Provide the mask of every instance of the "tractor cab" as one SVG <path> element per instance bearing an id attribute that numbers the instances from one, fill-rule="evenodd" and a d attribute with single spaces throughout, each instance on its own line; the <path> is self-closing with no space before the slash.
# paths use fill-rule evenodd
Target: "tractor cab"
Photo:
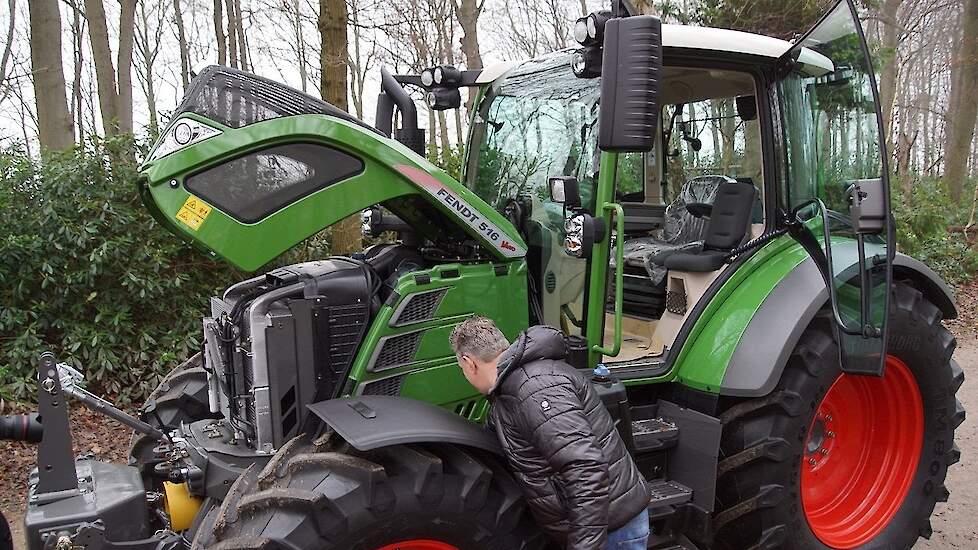
<path id="1" fill-rule="evenodd" d="M 507 212 L 527 242 L 529 271 L 535 291 L 531 309 L 537 320 L 572 334 L 586 334 L 591 345 L 619 350 L 598 358 L 623 376 L 664 374 L 671 364 L 670 351 L 681 348 L 683 329 L 722 284 L 739 255 L 786 233 L 788 224 L 807 224 L 807 231 L 795 231 L 822 266 L 836 305 L 848 368 L 872 372 L 879 370 L 889 253 L 886 183 L 870 61 L 861 48 L 860 29 L 843 2 L 799 44 L 730 30 L 662 25 L 662 61 L 654 142 L 647 151 L 621 151 L 604 157 L 598 139 L 602 88 L 600 67 L 588 69 L 595 56 L 586 34 L 580 50 L 566 50 L 520 64 L 486 86 L 474 115 L 464 183 L 500 212 Z M 855 192 L 873 198 L 877 225 L 867 232 L 855 226 L 849 197 Z M 616 231 L 602 204 L 619 204 L 623 214 L 623 231 Z M 849 236 L 832 251 L 825 249 L 828 234 Z M 826 206 L 824 222 L 815 205 L 820 201 Z M 595 231 L 580 221 L 596 218 Z M 602 174 L 611 184 L 599 191 Z M 805 223 L 796 221 L 802 209 Z"/>

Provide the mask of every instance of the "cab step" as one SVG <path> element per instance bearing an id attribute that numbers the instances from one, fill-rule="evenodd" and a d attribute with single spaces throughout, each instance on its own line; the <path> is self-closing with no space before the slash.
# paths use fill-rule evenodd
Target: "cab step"
<path id="1" fill-rule="evenodd" d="M 692 499 L 693 491 L 689 488 L 677 482 L 669 480 L 658 480 L 649 483 L 650 492 L 652 496 L 648 507 L 651 511 L 658 508 L 670 507 L 688 502 Z"/>
<path id="2" fill-rule="evenodd" d="M 667 539 L 653 535 L 651 535 L 647 547 L 650 550 L 700 550 L 697 546 L 682 535 L 677 538 L 670 537 Z"/>
<path id="3" fill-rule="evenodd" d="M 667 449 L 675 446 L 679 438 L 679 429 L 675 423 L 659 418 L 636 420 L 631 422 L 632 438 L 636 452 L 643 453 Z"/>

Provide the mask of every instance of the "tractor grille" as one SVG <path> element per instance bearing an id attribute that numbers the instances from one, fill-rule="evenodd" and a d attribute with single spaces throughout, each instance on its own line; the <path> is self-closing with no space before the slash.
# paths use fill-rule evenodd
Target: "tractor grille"
<path id="1" fill-rule="evenodd" d="M 363 387 L 361 395 L 380 395 L 395 396 L 399 395 L 404 381 L 405 375 L 401 375 L 393 377 L 366 383 Z"/>
<path id="2" fill-rule="evenodd" d="M 410 363 L 414 358 L 418 350 L 424 331 L 417 331 L 409 333 L 383 338 L 374 361 L 368 367 L 368 371 L 374 372 L 399 366 Z"/>
<path id="3" fill-rule="evenodd" d="M 409 296 L 403 300 L 394 313 L 390 322 L 390 326 L 394 327 L 398 327 L 421 322 L 433 319 L 435 312 L 447 292 L 447 289 L 439 289 L 415 294 Z"/>

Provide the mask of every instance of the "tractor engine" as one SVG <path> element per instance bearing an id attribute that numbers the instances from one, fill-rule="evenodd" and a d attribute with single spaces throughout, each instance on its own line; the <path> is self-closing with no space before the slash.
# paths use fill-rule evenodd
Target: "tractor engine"
<path id="1" fill-rule="evenodd" d="M 259 452 L 270 453 L 303 430 L 309 414 L 306 405 L 335 397 L 343 392 L 349 370 L 372 317 L 379 310 L 386 288 L 378 259 L 394 254 L 408 269 L 420 267 L 420 259 L 411 258 L 413 249 L 396 245 L 378 245 L 389 253 L 372 255 L 371 259 L 338 257 L 286 266 L 231 286 L 219 297 L 211 298 L 211 316 L 204 318 L 205 368 L 208 372 L 210 412 L 219 413 L 230 423 L 236 440 Z"/>

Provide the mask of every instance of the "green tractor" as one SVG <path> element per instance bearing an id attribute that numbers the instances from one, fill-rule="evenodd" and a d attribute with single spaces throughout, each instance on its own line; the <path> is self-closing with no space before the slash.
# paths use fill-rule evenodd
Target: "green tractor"
<path id="1" fill-rule="evenodd" d="M 951 290 L 930 268 L 895 251 L 885 144 L 872 62 L 852 1 L 844 0 L 796 43 L 730 30 L 664 25 L 622 3 L 576 22 L 579 49 L 472 72 L 441 66 L 416 75 L 383 74 L 375 124 L 369 125 L 326 103 L 266 79 L 221 66 L 198 74 L 143 169 L 139 192 L 160 225 L 244 270 L 256 270 L 317 232 L 357 212 L 374 244 L 360 253 L 282 267 L 228 287 L 202 320 L 203 350 L 167 377 L 135 420 L 79 389 L 77 376 L 45 354 L 39 368 L 44 433 L 26 519 L 29 548 L 227 549 L 502 550 L 552 548 L 535 525 L 493 436 L 480 425 L 490 404 L 464 380 L 447 340 L 452 327 L 474 313 L 492 318 L 510 338 L 534 323 L 553 325 L 566 333 L 569 363 L 589 373 L 652 489 L 650 549 L 904 549 L 928 535 L 935 502 L 947 500 L 946 469 L 960 459 L 953 436 L 965 413 L 954 397 L 964 375 L 951 356 L 956 342 L 940 321 L 957 316 Z M 62 395 L 74 395 L 135 427 L 130 466 L 69 459 Z M 458 109 L 463 86 L 474 94 L 461 183 L 424 159 L 425 139 L 409 89 L 421 89 L 431 109 Z"/>

